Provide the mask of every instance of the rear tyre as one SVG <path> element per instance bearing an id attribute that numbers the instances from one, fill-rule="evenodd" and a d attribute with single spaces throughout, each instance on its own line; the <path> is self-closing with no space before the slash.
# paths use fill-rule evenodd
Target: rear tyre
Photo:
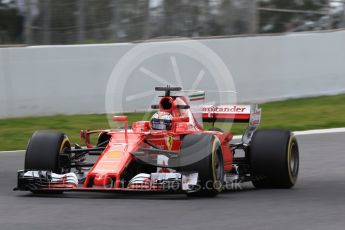
<path id="1" fill-rule="evenodd" d="M 45 170 L 60 174 L 69 172 L 69 168 L 65 168 L 69 163 L 69 155 L 64 153 L 66 150 L 70 150 L 71 146 L 69 141 L 66 135 L 60 132 L 46 131 L 36 131 L 32 136 L 30 140 L 26 151 L 25 160 L 25 170 Z M 61 193 L 63 192 L 50 191 L 44 192 L 40 191 L 34 192 L 35 193 L 48 193 L 52 194 Z"/>
<path id="2" fill-rule="evenodd" d="M 224 167 L 221 144 L 219 140 L 216 136 L 208 134 L 192 134 L 184 137 L 181 145 L 180 158 L 180 162 L 181 166 L 180 170 L 183 172 L 198 172 L 199 184 L 197 191 L 191 193 L 187 193 L 187 196 L 204 196 L 211 197 L 215 196 L 222 191 L 222 188 L 224 180 Z"/>
<path id="3" fill-rule="evenodd" d="M 252 139 L 249 152 L 250 161 L 252 172 L 252 174 L 256 179 L 252 181 L 253 185 L 257 188 L 290 188 L 294 186 L 297 180 L 299 168 L 299 152 L 297 140 L 293 134 L 287 130 L 270 129 L 266 130 L 260 130 L 255 132 Z"/>

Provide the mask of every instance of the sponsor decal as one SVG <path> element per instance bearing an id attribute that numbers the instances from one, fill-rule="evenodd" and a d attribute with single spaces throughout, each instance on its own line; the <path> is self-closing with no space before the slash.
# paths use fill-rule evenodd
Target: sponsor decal
<path id="1" fill-rule="evenodd" d="M 260 124 L 261 114 L 261 109 L 256 109 L 255 111 L 251 113 L 249 125 L 252 126 L 258 126 Z"/>
<path id="2" fill-rule="evenodd" d="M 105 158 L 109 158 L 116 159 L 120 158 L 124 156 L 124 153 L 120 151 L 110 151 L 106 153 Z"/>
<path id="3" fill-rule="evenodd" d="M 212 106 L 204 106 L 202 109 L 203 113 L 217 113 L 234 114 L 249 114 L 250 112 L 250 106 L 248 105 L 226 105 L 214 106 L 210 105 Z"/>

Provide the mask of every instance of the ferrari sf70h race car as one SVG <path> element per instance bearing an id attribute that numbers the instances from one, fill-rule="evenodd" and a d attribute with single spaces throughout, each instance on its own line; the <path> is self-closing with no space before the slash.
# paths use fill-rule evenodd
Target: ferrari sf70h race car
<path id="1" fill-rule="evenodd" d="M 290 188 L 294 186 L 298 176 L 299 162 L 299 153 L 297 140 L 290 131 L 277 129 L 257 130 L 260 122 L 261 112 L 257 105 L 209 105 L 193 106 L 192 104 L 199 99 L 197 95 L 189 97 L 183 95 L 180 87 L 156 87 L 156 91 L 164 92 L 157 105 L 151 105 L 152 109 L 157 111 L 150 121 L 136 121 L 129 125 L 127 116 L 114 116 L 112 121 L 122 125 L 120 129 L 81 131 L 81 138 L 85 143 L 85 148 L 77 144 L 72 145 L 65 133 L 49 131 L 36 131 L 32 136 L 28 144 L 25 157 L 25 169 L 18 171 L 17 186 L 14 190 L 27 191 L 40 194 L 51 193 L 61 193 L 69 191 L 110 192 L 161 192 L 184 193 L 190 196 L 215 196 L 223 190 L 234 188 L 233 184 L 251 181 L 256 188 Z M 217 122 L 247 122 L 248 125 L 240 141 L 234 142 L 232 133 L 215 128 L 205 130 L 201 122 Z M 97 141 L 95 145 L 90 144 L 90 139 L 92 134 L 97 134 Z M 87 161 L 91 157 L 96 159 L 92 162 Z"/>

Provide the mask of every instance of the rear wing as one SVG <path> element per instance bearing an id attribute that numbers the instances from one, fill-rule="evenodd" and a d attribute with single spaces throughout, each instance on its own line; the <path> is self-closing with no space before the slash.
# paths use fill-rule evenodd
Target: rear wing
<path id="1" fill-rule="evenodd" d="M 204 105 L 202 108 L 202 113 L 203 121 L 206 122 L 242 122 L 246 123 L 251 121 L 252 118 L 252 122 L 260 123 L 261 112 L 261 108 L 260 110 L 257 105 Z"/>
<path id="2" fill-rule="evenodd" d="M 239 122 L 248 123 L 248 126 L 242 138 L 242 142 L 245 144 L 249 144 L 254 133 L 258 127 L 260 123 L 261 117 L 261 108 L 256 105 L 204 105 L 202 108 L 202 117 L 204 122 Z"/>

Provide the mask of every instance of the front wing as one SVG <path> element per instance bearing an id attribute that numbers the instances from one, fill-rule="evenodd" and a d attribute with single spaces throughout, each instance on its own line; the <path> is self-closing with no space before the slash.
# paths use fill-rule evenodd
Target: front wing
<path id="1" fill-rule="evenodd" d="M 85 187 L 74 173 L 61 174 L 57 174 L 50 171 L 28 171 L 20 170 L 17 174 L 17 186 L 14 190 L 35 192 L 40 191 L 54 191 L 99 192 L 119 192 L 123 193 L 136 192 L 161 192 L 182 193 L 195 192 L 198 188 L 198 173 L 163 173 L 139 174 L 130 181 L 126 187 L 121 188 L 117 188 L 102 186 Z"/>

